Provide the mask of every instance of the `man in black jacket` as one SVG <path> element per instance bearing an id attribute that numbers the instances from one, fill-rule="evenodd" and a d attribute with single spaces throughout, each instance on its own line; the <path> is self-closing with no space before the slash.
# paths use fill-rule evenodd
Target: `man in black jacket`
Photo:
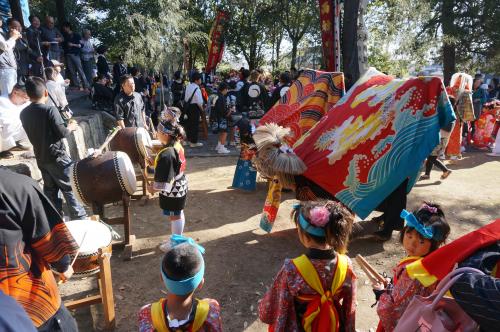
<path id="1" fill-rule="evenodd" d="M 33 147 L 38 166 L 41 172 L 44 183 L 44 193 L 47 195 L 61 215 L 63 211 L 62 206 L 62 202 L 58 194 L 60 190 L 64 196 L 68 206 L 71 219 L 83 219 L 87 216 L 83 207 L 77 200 L 71 188 L 69 174 L 71 166 L 73 162 L 65 149 L 62 139 L 69 136 L 72 131 L 76 130 L 77 126 L 77 122 L 70 122 L 66 128 L 64 122 L 57 108 L 46 105 L 48 97 L 48 92 L 44 82 L 41 78 L 33 77 L 26 80 L 26 91 L 32 103 L 21 112 L 20 117 L 23 127 Z"/>

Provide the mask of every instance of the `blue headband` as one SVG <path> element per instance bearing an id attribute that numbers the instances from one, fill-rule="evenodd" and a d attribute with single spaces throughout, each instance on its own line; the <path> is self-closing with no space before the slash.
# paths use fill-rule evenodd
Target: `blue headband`
<path id="1" fill-rule="evenodd" d="M 326 235 L 325 230 L 322 228 L 313 226 L 307 221 L 303 215 L 300 210 L 300 204 L 296 204 L 292 207 L 297 211 L 299 215 L 298 217 L 300 226 L 304 230 L 308 233 L 315 236 L 321 237 L 325 237 Z"/>
<path id="2" fill-rule="evenodd" d="M 405 226 L 411 227 L 413 228 L 425 238 L 430 239 L 434 238 L 434 230 L 432 226 L 425 226 L 418 220 L 414 214 L 407 211 L 407 210 L 403 209 L 400 215 L 400 217 L 405 219 Z"/>
<path id="3" fill-rule="evenodd" d="M 161 275 L 166 287 L 168 291 L 176 295 L 186 295 L 194 291 L 200 284 L 204 277 L 205 265 L 202 257 L 202 264 L 200 270 L 193 276 L 187 279 L 181 280 L 173 280 L 169 279 L 165 273 L 161 267 Z M 201 255 L 205 252 L 204 248 L 196 243 L 192 238 L 185 237 L 181 235 L 175 234 L 171 236 L 171 241 L 172 247 L 176 246 L 183 243 L 187 243 L 197 248 Z"/>

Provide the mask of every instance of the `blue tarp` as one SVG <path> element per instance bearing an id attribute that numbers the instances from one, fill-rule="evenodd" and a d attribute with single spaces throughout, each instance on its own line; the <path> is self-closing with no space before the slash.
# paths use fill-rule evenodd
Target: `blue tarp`
<path id="1" fill-rule="evenodd" d="M 6 20 L 12 16 L 11 14 L 11 10 L 9 0 L 0 0 L 0 16 L 4 24 Z M 30 13 L 28 0 L 16 0 L 20 3 L 23 15 L 23 20 L 26 27 L 30 25 L 29 21 L 29 17 Z"/>

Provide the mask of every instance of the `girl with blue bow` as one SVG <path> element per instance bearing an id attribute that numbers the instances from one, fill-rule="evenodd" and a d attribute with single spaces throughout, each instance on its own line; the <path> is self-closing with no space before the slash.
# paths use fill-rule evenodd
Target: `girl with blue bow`
<path id="1" fill-rule="evenodd" d="M 438 204 L 424 203 L 420 208 L 413 213 L 411 213 L 403 209 L 400 216 L 405 220 L 405 224 L 400 236 L 400 241 L 407 255 L 406 257 L 402 259 L 394 269 L 394 274 L 392 280 L 388 279 L 386 284 L 378 283 L 373 284 L 374 293 L 378 302 L 377 311 L 380 321 L 376 332 L 394 330 L 400 318 L 415 295 L 427 296 L 431 294 L 435 287 L 425 287 L 417 280 L 412 280 L 408 275 L 405 266 L 422 258 L 437 249 L 444 243 L 450 232 L 450 228 L 445 218 L 444 212 Z"/>

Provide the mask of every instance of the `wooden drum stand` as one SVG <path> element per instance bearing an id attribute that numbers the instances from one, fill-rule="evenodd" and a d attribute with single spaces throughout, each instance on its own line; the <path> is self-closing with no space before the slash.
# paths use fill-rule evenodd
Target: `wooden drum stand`
<path id="1" fill-rule="evenodd" d="M 104 328 L 107 330 L 113 330 L 116 324 L 115 317 L 114 297 L 113 292 L 112 280 L 110 262 L 111 254 L 103 252 L 103 248 L 98 249 L 99 258 L 98 256 L 99 270 L 97 277 L 99 290 L 99 294 L 76 300 L 66 301 L 64 304 L 67 309 L 71 310 L 92 305 L 95 304 L 102 303 L 104 312 L 104 317 L 105 323 Z M 99 221 L 99 216 L 91 216 L 91 220 Z"/>
<path id="2" fill-rule="evenodd" d="M 132 260 L 133 247 L 136 238 L 135 235 L 131 234 L 130 207 L 130 203 L 131 197 L 124 191 L 122 195 L 123 211 L 123 216 L 119 217 L 111 218 L 105 218 L 104 205 L 100 204 L 93 203 L 92 207 L 94 214 L 101 216 L 102 220 L 106 223 L 110 225 L 124 225 L 124 240 L 121 242 L 113 243 L 113 249 L 123 249 L 123 259 L 127 261 Z"/>

